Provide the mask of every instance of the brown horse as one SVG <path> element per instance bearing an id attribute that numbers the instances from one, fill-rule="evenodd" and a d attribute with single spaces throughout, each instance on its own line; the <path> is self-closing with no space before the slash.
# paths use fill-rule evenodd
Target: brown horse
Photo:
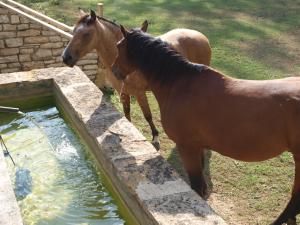
<path id="1" fill-rule="evenodd" d="M 164 42 L 137 30 L 128 31 L 121 27 L 124 37 L 117 45 L 119 53 L 112 69 L 118 79 L 126 79 L 126 75 L 138 70 L 142 71 L 141 75 L 146 79 L 159 104 L 163 128 L 169 137 L 176 143 L 185 168 L 188 173 L 192 188 L 203 197 L 207 187 L 202 173 L 203 149 L 210 148 L 226 156 L 245 161 L 261 161 L 277 156 L 288 148 L 293 155 L 295 162 L 295 179 L 292 197 L 284 211 L 273 224 L 278 225 L 289 221 L 290 225 L 296 223 L 296 216 L 300 211 L 300 77 L 295 77 L 273 80 L 257 81 L 236 79 L 226 76 L 207 66 L 190 62 L 174 51 Z"/>
<path id="2" fill-rule="evenodd" d="M 121 96 L 125 117 L 130 121 L 130 95 L 135 96 L 142 110 L 144 116 L 151 128 L 153 138 L 152 142 L 157 149 L 159 149 L 158 132 L 153 122 L 151 113 L 146 95 L 146 91 L 149 90 L 148 84 L 143 77 L 136 73 L 131 74 L 124 82 L 123 89 L 122 86 L 122 82 L 116 79 L 112 73 L 110 67 L 117 55 L 117 50 L 116 46 L 118 41 L 122 38 L 122 34 L 120 30 L 120 26 L 109 20 L 99 17 L 98 18 L 92 10 L 90 15 L 83 14 L 75 26 L 72 39 L 64 51 L 62 56 L 65 63 L 70 66 L 74 66 L 78 60 L 86 54 L 94 49 L 96 49 L 100 59 L 104 66 L 109 69 L 106 75 L 106 79 L 108 80 Z M 211 58 L 211 50 L 208 39 L 201 33 L 193 30 L 185 29 L 175 29 L 159 37 L 163 40 L 167 42 L 177 51 L 193 62 L 209 65 Z M 145 21 L 142 28 L 145 32 L 147 29 L 148 23 Z"/>

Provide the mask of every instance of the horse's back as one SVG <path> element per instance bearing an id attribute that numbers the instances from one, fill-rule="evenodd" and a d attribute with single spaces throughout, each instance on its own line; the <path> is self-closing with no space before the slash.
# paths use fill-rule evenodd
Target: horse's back
<path id="1" fill-rule="evenodd" d="M 198 31 L 189 29 L 185 29 L 181 28 L 182 29 L 174 29 L 158 37 L 164 41 L 170 44 L 174 49 L 185 57 L 190 61 L 196 63 L 204 64 L 206 65 L 210 65 L 211 57 L 211 49 L 208 38 L 205 35 Z"/>

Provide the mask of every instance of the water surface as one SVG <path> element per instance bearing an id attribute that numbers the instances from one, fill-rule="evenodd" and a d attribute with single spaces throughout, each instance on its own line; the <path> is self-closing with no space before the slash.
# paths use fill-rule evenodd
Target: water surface
<path id="1" fill-rule="evenodd" d="M 37 224 L 38 225 L 72 225 L 76 224 L 81 225 L 112 225 L 131 224 L 122 218 L 122 213 L 115 200 L 110 195 L 106 187 L 102 184 L 104 179 L 102 173 L 93 162 L 93 158 L 88 152 L 87 147 L 80 141 L 78 137 L 71 128 L 61 117 L 58 111 L 55 107 L 46 107 L 38 110 L 27 112 L 25 116 L 20 116 L 9 114 L 0 114 L 0 132 L 9 150 L 17 165 L 16 169 L 7 156 L 6 161 L 9 167 L 12 181 L 16 182 L 16 173 L 18 169 L 29 170 L 32 181 L 32 190 L 24 196 L 17 195 L 18 201 L 24 222 L 27 225 Z M 39 124 L 40 128 L 35 125 L 29 118 L 32 118 Z"/>

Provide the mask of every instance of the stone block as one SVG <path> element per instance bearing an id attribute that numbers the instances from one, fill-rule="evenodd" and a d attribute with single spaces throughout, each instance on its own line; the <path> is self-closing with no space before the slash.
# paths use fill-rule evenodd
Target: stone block
<path id="1" fill-rule="evenodd" d="M 56 62 L 62 62 L 62 58 L 63 57 L 59 56 L 55 58 Z"/>
<path id="2" fill-rule="evenodd" d="M 30 54 L 34 52 L 34 49 L 32 48 L 21 48 L 20 51 L 21 54 Z"/>
<path id="3" fill-rule="evenodd" d="M 17 62 L 18 60 L 18 56 L 16 55 L 11 55 L 13 56 L 8 56 L 0 57 L 0 64 L 4 63 Z"/>
<path id="4" fill-rule="evenodd" d="M 32 44 L 45 43 L 49 41 L 48 37 L 39 36 L 37 37 L 27 37 L 24 39 L 24 43 L 28 44 Z"/>
<path id="5" fill-rule="evenodd" d="M 8 9 L 4 8 L 1 8 L 0 6 L 0 14 L 3 15 L 7 15 L 9 13 Z"/>
<path id="6" fill-rule="evenodd" d="M 88 76 L 92 76 L 92 75 L 96 76 L 98 72 L 98 70 L 84 70 L 83 68 L 84 73 Z"/>
<path id="7" fill-rule="evenodd" d="M 65 65 L 62 63 L 55 63 L 46 65 L 44 66 L 48 67 L 61 67 Z"/>
<path id="8" fill-rule="evenodd" d="M 45 60 L 52 59 L 52 51 L 48 49 L 39 49 L 33 54 L 32 59 L 35 60 Z"/>
<path id="9" fill-rule="evenodd" d="M 61 41 L 61 37 L 59 36 L 49 36 L 49 41 L 52 42 L 60 42 Z"/>
<path id="10" fill-rule="evenodd" d="M 44 62 L 40 61 L 30 61 L 32 62 L 27 62 L 21 63 L 24 70 L 28 70 L 40 68 L 44 68 Z"/>
<path id="11" fill-rule="evenodd" d="M 16 15 L 11 15 L 11 23 L 14 24 L 19 24 L 20 22 L 20 17 Z"/>
<path id="12" fill-rule="evenodd" d="M 3 63 L 5 64 L 0 64 L 0 69 L 7 68 L 7 64 Z"/>
<path id="13" fill-rule="evenodd" d="M 2 48 L 4 49 L 0 49 L 0 55 L 3 56 L 15 55 L 19 53 L 19 49 L 17 48 Z"/>
<path id="14" fill-rule="evenodd" d="M 3 31 L 3 27 L 1 23 L 0 26 L 0 31 Z"/>
<path id="15" fill-rule="evenodd" d="M 63 43 L 61 42 L 57 42 L 55 43 L 49 43 L 41 44 L 40 48 L 51 49 L 55 49 L 63 47 Z"/>
<path id="16" fill-rule="evenodd" d="M 87 60 L 82 60 L 78 61 L 77 65 L 79 66 L 84 65 L 90 65 L 93 64 L 91 65 L 96 64 L 99 62 L 96 60 L 91 60 L 85 59 Z"/>
<path id="17" fill-rule="evenodd" d="M 7 24 L 3 24 L 3 29 L 2 27 L 3 31 L 15 31 L 17 27 L 17 25 Z"/>
<path id="18" fill-rule="evenodd" d="M 55 63 L 55 60 L 47 60 L 43 62 L 48 65 L 51 64 Z"/>
<path id="19" fill-rule="evenodd" d="M 30 54 L 26 54 L 22 55 L 19 55 L 19 61 L 22 62 L 27 62 L 31 61 L 31 58 Z"/>
<path id="20" fill-rule="evenodd" d="M 1 73 L 9 73 L 16 72 L 20 71 L 20 68 L 7 68 L 5 69 L 1 69 Z"/>
<path id="21" fill-rule="evenodd" d="M 7 39 L 5 40 L 6 46 L 10 48 L 11 47 L 19 47 L 23 45 L 23 38 L 9 38 L 11 39 Z"/>
<path id="22" fill-rule="evenodd" d="M 57 35 L 57 33 L 53 31 L 45 30 L 46 31 L 42 31 L 42 35 L 47 36 L 53 36 Z"/>
<path id="23" fill-rule="evenodd" d="M 0 34 L 1 38 L 5 38 L 3 39 L 7 38 L 11 38 L 16 37 L 16 32 L 8 31 L 10 32 L 1 32 Z"/>
<path id="24" fill-rule="evenodd" d="M 28 18 L 24 17 L 20 17 L 21 24 L 22 23 L 29 23 L 30 21 Z"/>
<path id="25" fill-rule="evenodd" d="M 27 37 L 38 36 L 40 35 L 40 31 L 35 29 L 27 29 L 29 30 L 19 31 L 17 32 L 17 36 L 20 37 Z"/>
<path id="26" fill-rule="evenodd" d="M 10 18 L 10 22 L 13 24 L 19 24 L 20 22 L 20 17 L 16 15 L 11 15 Z"/>
<path id="27" fill-rule="evenodd" d="M 40 29 L 43 27 L 39 24 L 33 23 L 30 23 L 30 28 L 36 29 Z"/>
<path id="28" fill-rule="evenodd" d="M 10 23 L 8 15 L 0 15 L 0 24 L 9 23 Z"/>
<path id="29" fill-rule="evenodd" d="M 17 24 L 17 29 L 18 31 L 22 31 L 28 29 L 29 28 L 29 24 L 19 24 L 18 26 Z"/>
<path id="30" fill-rule="evenodd" d="M 84 65 L 83 69 L 86 70 L 98 70 L 98 65 Z"/>
<path id="31" fill-rule="evenodd" d="M 9 63 L 8 66 L 10 68 L 20 68 L 21 66 L 21 64 L 17 62 L 15 63 Z"/>
<path id="32" fill-rule="evenodd" d="M 57 49 L 52 49 L 53 56 L 61 56 L 63 52 L 64 48 L 61 48 Z"/>
<path id="33" fill-rule="evenodd" d="M 0 40 L 0 49 L 3 48 L 5 48 L 4 41 L 5 40 Z"/>
<path id="34" fill-rule="evenodd" d="M 97 61 L 98 57 L 97 53 L 89 53 L 83 58 L 86 59 L 96 59 Z"/>

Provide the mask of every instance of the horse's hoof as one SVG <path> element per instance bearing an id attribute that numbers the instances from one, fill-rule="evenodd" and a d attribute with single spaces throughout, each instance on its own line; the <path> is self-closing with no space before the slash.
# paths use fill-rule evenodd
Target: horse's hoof
<path id="1" fill-rule="evenodd" d="M 160 143 L 157 141 L 153 141 L 152 144 L 158 152 L 159 148 L 160 150 Z"/>
<path id="2" fill-rule="evenodd" d="M 196 190 L 196 192 L 199 196 L 205 200 L 207 200 L 209 196 L 209 193 L 207 188 L 199 187 L 195 187 L 191 186 L 191 187 L 195 192 Z"/>

